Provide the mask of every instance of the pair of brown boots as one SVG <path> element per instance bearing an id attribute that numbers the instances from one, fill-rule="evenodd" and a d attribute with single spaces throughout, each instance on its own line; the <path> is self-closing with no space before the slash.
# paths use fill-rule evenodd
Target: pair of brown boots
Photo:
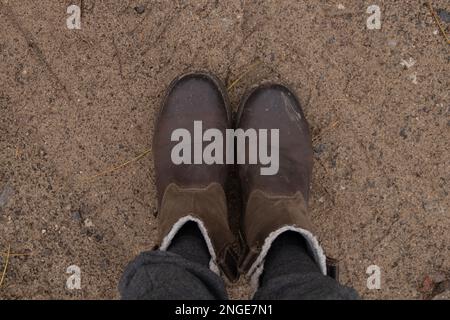
<path id="1" fill-rule="evenodd" d="M 158 210 L 160 250 L 166 250 L 181 227 L 188 221 L 196 222 L 204 237 L 211 257 L 210 269 L 219 274 L 223 272 L 229 280 L 234 281 L 240 273 L 246 273 L 257 283 L 259 276 L 262 272 L 266 255 L 273 241 L 282 233 L 289 230 L 297 232 L 305 238 L 310 252 L 323 274 L 327 274 L 326 258 L 313 232 L 307 213 L 307 206 L 312 169 L 312 146 L 308 125 L 296 96 L 287 87 L 276 84 L 265 84 L 251 90 L 242 101 L 234 128 L 249 129 L 279 129 L 279 138 L 277 148 L 279 155 L 278 172 L 273 175 L 261 175 L 262 164 L 237 164 L 242 187 L 245 210 L 242 220 L 241 232 L 247 246 L 241 255 L 237 249 L 238 242 L 229 228 L 226 196 L 224 189 L 229 167 L 224 161 L 208 164 L 196 162 L 175 164 L 172 157 L 177 141 L 173 134 L 176 129 L 182 129 L 194 136 L 194 121 L 202 121 L 202 130 L 217 129 L 226 137 L 226 130 L 233 128 L 230 107 L 226 91 L 218 79 L 208 73 L 189 73 L 176 78 L 168 89 L 155 127 L 153 148 L 158 198 Z M 194 139 L 192 149 L 201 148 L 208 144 Z M 234 150 L 237 155 L 242 151 L 248 155 L 249 149 L 248 143 L 245 150 Z M 224 152 L 230 151 L 224 147 Z"/>

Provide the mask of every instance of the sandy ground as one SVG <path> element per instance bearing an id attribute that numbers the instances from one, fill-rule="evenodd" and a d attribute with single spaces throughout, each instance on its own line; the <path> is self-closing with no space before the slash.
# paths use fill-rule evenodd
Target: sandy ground
<path id="1" fill-rule="evenodd" d="M 10 244 L 12 253 L 29 253 L 25 256 L 12 256 L 0 292 L 0 298 L 58 298 L 71 299 L 118 298 L 117 283 L 124 267 L 136 254 L 153 246 L 156 232 L 154 175 L 151 155 L 104 177 L 88 178 L 128 160 L 150 148 L 155 114 L 166 86 L 176 75 L 190 70 L 205 69 L 215 73 L 229 85 L 258 60 L 263 61 L 229 91 L 235 107 L 243 93 L 252 85 L 266 79 L 282 81 L 295 89 L 302 102 L 314 136 L 315 168 L 312 189 L 311 214 L 326 252 L 341 260 L 341 281 L 356 288 L 364 298 L 428 298 L 448 287 L 450 264 L 449 164 L 450 160 L 450 57 L 449 48 L 423 1 L 314 1 L 314 5 L 301 1 L 182 1 L 0 0 L 0 211 L 0 235 L 1 269 Z M 67 6 L 74 3 L 82 7 L 81 31 L 66 28 Z M 372 4 L 381 6 L 381 30 L 366 29 L 367 7 Z M 72 264 L 81 268 L 81 290 L 66 290 L 67 268 Z M 381 289 L 368 290 L 366 267 L 377 264 L 381 269 Z M 232 298 L 248 298 L 250 292 L 246 279 L 228 287 Z M 432 1 L 448 33 L 450 2 Z"/>

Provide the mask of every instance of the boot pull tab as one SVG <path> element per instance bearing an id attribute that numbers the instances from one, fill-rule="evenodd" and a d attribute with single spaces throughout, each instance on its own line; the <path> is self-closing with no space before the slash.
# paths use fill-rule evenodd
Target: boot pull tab
<path id="1" fill-rule="evenodd" d="M 326 267 L 327 275 L 339 282 L 339 261 L 336 259 L 330 257 L 326 257 Z"/>
<path id="2" fill-rule="evenodd" d="M 237 281 L 239 277 L 238 266 L 237 267 L 238 259 L 238 255 L 233 248 L 233 245 L 228 245 L 222 252 L 220 256 L 220 259 L 218 259 L 218 263 L 222 271 L 225 275 L 229 281 L 233 282 Z"/>

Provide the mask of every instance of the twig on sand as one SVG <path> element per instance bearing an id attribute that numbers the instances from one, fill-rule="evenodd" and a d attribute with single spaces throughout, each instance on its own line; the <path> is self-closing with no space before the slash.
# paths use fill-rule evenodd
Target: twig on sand
<path id="1" fill-rule="evenodd" d="M 258 60 L 254 63 L 244 72 L 235 80 L 228 86 L 227 90 L 231 90 L 238 82 L 250 72 L 258 66 L 261 62 L 262 61 Z"/>
<path id="2" fill-rule="evenodd" d="M 10 253 L 9 256 L 12 257 L 25 256 L 29 256 L 33 254 L 31 253 Z M 0 252 L 0 256 L 7 256 L 8 254 L 8 252 Z"/>
<path id="3" fill-rule="evenodd" d="M 446 33 L 444 28 L 441 23 L 439 18 L 434 10 L 432 6 L 431 0 L 428 0 L 427 3 L 430 11 L 435 21 L 439 28 L 447 43 L 448 44 L 450 44 L 450 40 Z"/>
<path id="4" fill-rule="evenodd" d="M 90 181 L 98 177 L 103 176 L 118 170 L 128 165 L 141 159 L 151 152 L 151 149 L 147 149 L 149 150 L 146 150 L 142 153 L 136 157 L 119 165 L 113 167 L 88 178 L 86 179 L 89 181 Z"/>
<path id="5" fill-rule="evenodd" d="M 2 275 L 0 279 L 0 289 L 2 286 L 3 282 L 6 275 L 7 270 L 9 262 L 10 255 L 11 251 L 11 245 L 9 245 L 8 248 L 8 252 L 7 252 L 5 264 L 3 270 Z"/>

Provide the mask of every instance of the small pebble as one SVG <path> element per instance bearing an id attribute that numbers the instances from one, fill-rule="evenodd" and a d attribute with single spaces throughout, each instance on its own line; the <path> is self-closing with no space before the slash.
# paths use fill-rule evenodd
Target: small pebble
<path id="1" fill-rule="evenodd" d="M 326 145 L 324 144 L 320 144 L 318 145 L 313 147 L 313 150 L 316 157 L 320 157 L 321 154 L 325 151 L 326 147 Z"/>
<path id="2" fill-rule="evenodd" d="M 390 41 L 389 39 L 387 43 L 389 47 L 396 47 L 397 45 L 397 41 L 392 39 Z"/>
<path id="3" fill-rule="evenodd" d="M 400 136 L 404 139 L 408 138 L 407 137 L 406 128 L 402 128 L 399 133 Z"/>
<path id="4" fill-rule="evenodd" d="M 412 67 L 416 64 L 416 61 L 411 57 L 407 60 L 402 59 L 400 63 L 400 65 L 404 66 L 405 69 L 408 69 Z"/>
<path id="5" fill-rule="evenodd" d="M 145 7 L 144 5 L 140 5 L 138 6 L 137 6 L 133 9 L 137 12 L 135 13 L 141 14 L 145 12 Z"/>
<path id="6" fill-rule="evenodd" d="M 445 273 L 441 272 L 434 272 L 429 275 L 433 282 L 438 283 L 444 282 L 446 280 L 446 276 Z"/>
<path id="7" fill-rule="evenodd" d="M 408 76 L 409 81 L 410 79 L 412 83 L 416 85 L 418 84 L 417 78 L 417 74 L 415 73 L 414 73 Z"/>
<path id="8" fill-rule="evenodd" d="M 13 188 L 8 184 L 7 184 L 2 191 L 0 188 L 0 208 L 4 207 L 12 197 L 14 194 L 15 193 Z"/>
<path id="9" fill-rule="evenodd" d="M 442 21 L 446 23 L 450 23 L 450 13 L 447 11 L 443 9 L 439 9 L 436 11 L 439 17 Z"/>
<path id="10" fill-rule="evenodd" d="M 82 219 L 81 214 L 79 211 L 76 211 L 72 212 L 72 219 L 78 221 L 80 221 Z"/>
<path id="11" fill-rule="evenodd" d="M 327 41 L 327 44 L 333 44 L 337 41 L 336 40 L 335 36 L 330 37 Z"/>
<path id="12" fill-rule="evenodd" d="M 92 221 L 88 218 L 84 221 L 84 225 L 88 228 L 93 227 L 94 225 Z"/>

